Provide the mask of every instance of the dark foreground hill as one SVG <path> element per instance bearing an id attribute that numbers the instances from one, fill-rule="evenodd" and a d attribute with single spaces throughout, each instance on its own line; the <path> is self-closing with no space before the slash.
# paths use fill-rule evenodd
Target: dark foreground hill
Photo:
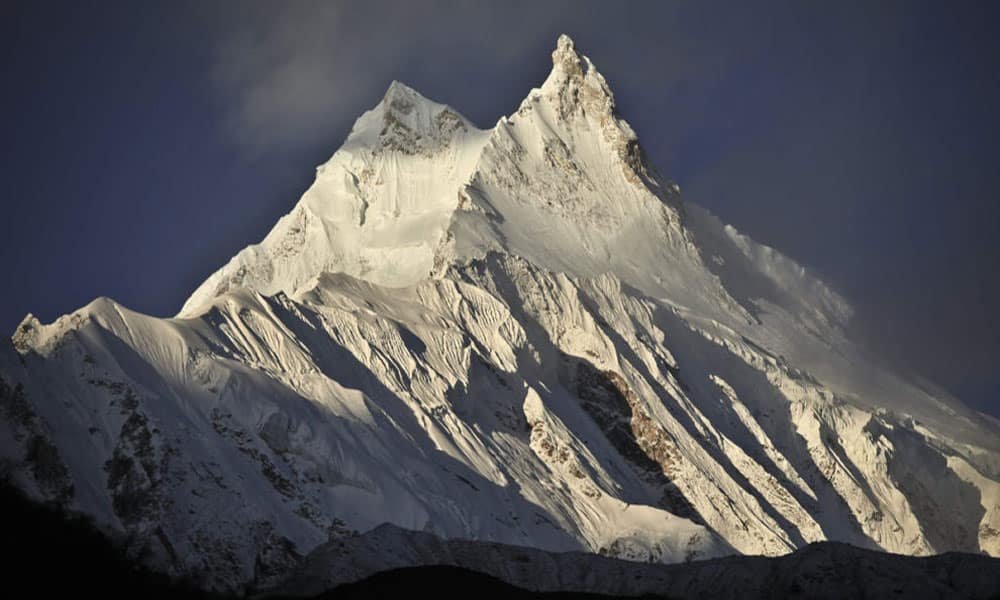
<path id="1" fill-rule="evenodd" d="M 596 598 L 625 595 L 666 598 L 929 598 L 1000 598 L 1000 559 L 958 553 L 922 558 L 885 554 L 834 543 L 815 544 L 788 556 L 776 558 L 734 557 L 674 565 L 641 564 L 576 553 L 554 554 L 524 548 L 478 542 L 447 541 L 428 535 L 385 526 L 366 534 L 332 541 L 307 557 L 293 578 L 267 598 L 306 597 L 331 598 L 463 597 L 546 598 L 577 597 Z M 206 600 L 225 600 L 232 597 L 198 590 L 193 583 L 173 580 L 145 569 L 85 519 L 65 516 L 61 511 L 28 501 L 17 490 L 1 485 L 3 586 L 8 591 L 30 590 L 32 597 L 200 598 Z M 587 589 L 606 594 L 583 593 Z"/>

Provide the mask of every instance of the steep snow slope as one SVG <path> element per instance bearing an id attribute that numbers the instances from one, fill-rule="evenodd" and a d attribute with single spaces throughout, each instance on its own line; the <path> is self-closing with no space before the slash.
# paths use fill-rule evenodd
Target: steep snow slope
<path id="1" fill-rule="evenodd" d="M 389 290 L 343 275 L 326 275 L 294 298 L 241 291 L 220 297 L 200 319 L 161 321 L 132 312 L 102 299 L 48 327 L 25 322 L 23 354 L 3 371 L 27 382 L 24 393 L 8 388 L 4 401 L 28 417 L 10 422 L 18 435 L 54 444 L 50 479 L 34 477 L 38 492 L 73 487 L 70 506 L 137 535 L 172 569 L 232 585 L 263 577 L 255 565 L 293 560 L 292 543 L 301 553 L 325 540 L 331 532 L 369 529 L 385 521 L 450 537 L 495 540 L 556 550 L 604 550 L 617 555 L 669 560 L 727 552 L 729 547 L 705 527 L 657 507 L 665 486 L 638 456 L 623 456 L 579 403 L 581 391 L 620 402 L 619 383 L 587 363 L 575 365 L 551 345 L 528 347 L 528 336 L 503 300 L 472 285 L 448 279 L 431 279 L 415 287 Z M 589 325 L 603 365 L 615 366 L 617 359 L 581 306 L 577 317 Z M 28 475 L 35 443 L 28 438 L 17 474 Z M 524 306 L 523 292 L 511 287 L 510 303 Z M 542 362 L 534 353 L 540 349 L 554 360 Z M 508 280 L 520 275 L 506 271 L 494 275 Z M 497 268 L 526 269 L 522 264 Z"/>
<path id="2" fill-rule="evenodd" d="M 103 298 L 47 326 L 28 316 L 0 354 L 0 454 L 6 474 L 34 495 L 91 515 L 159 567 L 221 587 L 261 586 L 284 575 L 309 551 L 328 540 L 388 523 L 441 536 L 668 562 L 732 553 L 783 554 L 813 541 L 834 540 L 911 555 L 956 550 L 1000 554 L 1000 445 L 997 425 L 944 395 L 898 378 L 843 336 L 848 304 L 798 265 L 688 203 L 646 163 L 634 133 L 618 115 L 606 80 L 564 35 L 553 54 L 553 71 L 512 116 L 481 132 L 456 112 L 394 82 L 380 104 L 359 119 L 344 146 L 319 170 L 315 184 L 262 242 L 241 252 L 199 287 L 175 319 L 152 319 Z"/>
<path id="3" fill-rule="evenodd" d="M 430 275 L 437 246 L 458 203 L 457 188 L 466 180 L 488 135 L 449 107 L 432 102 L 400 82 L 393 82 L 380 103 L 358 119 L 344 144 L 327 163 L 318 167 L 316 180 L 289 215 L 284 216 L 261 243 L 244 249 L 196 290 L 181 310 L 180 316 L 195 315 L 207 308 L 215 297 L 237 287 L 247 287 L 270 295 L 282 290 L 289 294 L 320 272 L 344 272 L 387 286 L 410 285 Z"/>

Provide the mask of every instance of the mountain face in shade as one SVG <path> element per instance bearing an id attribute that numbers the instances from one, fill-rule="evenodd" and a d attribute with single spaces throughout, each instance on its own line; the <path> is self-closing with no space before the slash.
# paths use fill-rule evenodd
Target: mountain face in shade
<path id="1" fill-rule="evenodd" d="M 1000 425 L 925 383 L 901 378 L 844 336 L 849 304 L 792 260 L 750 239 L 687 200 L 646 161 L 636 135 L 618 113 L 608 82 L 566 36 L 560 37 L 547 80 L 490 130 L 480 130 L 456 111 L 394 81 L 379 104 L 359 118 L 345 143 L 317 172 L 316 181 L 261 243 L 247 247 L 198 287 L 174 319 L 149 318 L 104 297 L 45 326 L 29 315 L 0 350 L 0 455 L 5 475 L 31 496 L 89 516 L 150 566 L 219 589 L 256 589 L 284 579 L 315 549 L 388 525 L 449 540 L 475 540 L 556 552 L 581 551 L 646 562 L 678 562 L 738 553 L 782 555 L 824 539 L 913 556 L 956 550 L 1000 555 Z"/>

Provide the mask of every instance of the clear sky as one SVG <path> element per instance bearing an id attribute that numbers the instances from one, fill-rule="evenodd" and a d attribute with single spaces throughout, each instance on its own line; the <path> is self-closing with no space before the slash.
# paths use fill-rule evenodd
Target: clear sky
<path id="1" fill-rule="evenodd" d="M 0 250 L 5 286 L 0 298 L 0 328 L 10 333 L 28 311 L 47 322 L 104 294 L 147 314 L 172 316 L 199 282 L 244 246 L 260 239 L 311 183 L 315 167 L 335 151 L 359 114 L 377 103 L 391 79 L 403 81 L 433 99 L 450 104 L 482 127 L 492 126 L 546 76 L 557 34 L 568 32 L 608 79 L 621 108 L 660 171 L 680 184 L 685 197 L 812 268 L 850 299 L 857 311 L 853 333 L 900 366 L 940 383 L 976 408 L 1000 415 L 1000 213 L 1000 47 L 998 2 L 918 2 L 454 2 L 262 3 L 248 2 L 33 2 L 0 2 L 0 181 L 3 187 Z"/>

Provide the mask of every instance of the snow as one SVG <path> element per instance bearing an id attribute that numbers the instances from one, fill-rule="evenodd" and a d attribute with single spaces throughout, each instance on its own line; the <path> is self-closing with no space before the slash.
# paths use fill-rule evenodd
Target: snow
<path id="1" fill-rule="evenodd" d="M 212 299 L 236 287 L 248 287 L 269 295 L 282 291 L 289 294 L 322 272 L 345 272 L 388 287 L 404 287 L 427 277 L 434 269 L 435 253 L 459 200 L 457 189 L 467 178 L 488 135 L 452 109 L 429 100 L 400 82 L 392 82 L 381 102 L 358 119 L 343 146 L 324 164 L 317 168 L 317 179 L 290 213 L 283 218 L 260 244 L 246 248 L 196 290 L 180 311 L 179 317 L 196 316 L 208 307 Z"/>
<path id="2" fill-rule="evenodd" d="M 206 586 L 236 589 L 264 584 L 265 573 L 282 573 L 333 535 L 373 531 L 384 523 L 449 539 L 492 541 L 553 551 L 589 551 L 642 561 L 673 562 L 737 553 L 779 555 L 824 539 L 912 555 L 948 551 L 1000 553 L 1000 438 L 997 426 L 943 393 L 893 373 L 846 338 L 842 328 L 852 310 L 838 294 L 788 258 L 748 238 L 685 199 L 645 161 L 634 130 L 619 116 L 607 81 L 564 35 L 557 43 L 550 76 L 492 130 L 479 130 L 458 113 L 394 81 L 379 104 L 359 118 L 343 146 L 317 172 L 316 181 L 262 242 L 241 251 L 195 291 L 175 319 L 150 318 L 103 298 L 46 326 L 29 315 L 0 354 L 0 455 L 18 483 L 38 498 L 56 499 L 147 551 L 159 569 L 200 577 Z M 42 469 L 33 451 L 52 446 Z"/>

